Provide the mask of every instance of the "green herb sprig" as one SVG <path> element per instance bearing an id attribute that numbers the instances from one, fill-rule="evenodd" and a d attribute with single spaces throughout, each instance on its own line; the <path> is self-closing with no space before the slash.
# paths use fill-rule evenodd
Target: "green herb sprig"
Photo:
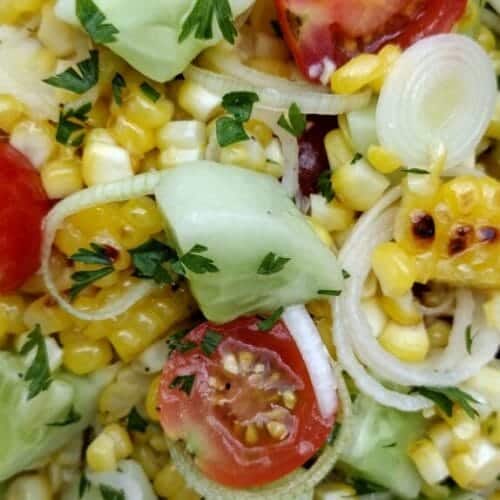
<path id="1" fill-rule="evenodd" d="M 296 103 L 292 103 L 288 111 L 288 116 L 281 115 L 278 121 L 278 125 L 282 128 L 287 131 L 291 134 L 296 137 L 300 137 L 304 132 L 306 128 L 307 123 L 305 115 L 301 111 L 299 107 Z"/>
<path id="2" fill-rule="evenodd" d="M 93 1 L 94 0 L 77 0 L 76 5 L 76 13 L 79 20 L 86 31 L 95 43 L 100 44 L 107 44 L 115 42 L 117 40 L 116 35 L 119 34 L 119 30 L 111 24 L 106 22 L 106 17 Z"/>

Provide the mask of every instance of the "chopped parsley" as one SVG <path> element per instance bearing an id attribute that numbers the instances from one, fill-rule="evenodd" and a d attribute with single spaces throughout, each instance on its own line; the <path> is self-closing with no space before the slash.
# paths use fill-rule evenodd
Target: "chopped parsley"
<path id="1" fill-rule="evenodd" d="M 203 338 L 200 345 L 202 351 L 206 356 L 210 356 L 215 353 L 219 345 L 223 339 L 223 335 L 213 330 L 207 329 Z"/>
<path id="2" fill-rule="evenodd" d="M 76 411 L 73 405 L 72 405 L 68 413 L 68 414 L 63 420 L 50 423 L 47 424 L 47 426 L 54 427 L 61 427 L 70 425 L 76 423 L 80 421 L 82 417 L 80 413 L 76 412 Z"/>
<path id="3" fill-rule="evenodd" d="M 40 393 L 48 389 L 52 381 L 51 377 L 46 343 L 39 324 L 37 324 L 32 331 L 28 334 L 27 341 L 23 346 L 20 352 L 21 355 L 26 355 L 35 349 L 36 351 L 34 358 L 30 366 L 24 376 L 24 380 L 31 383 L 29 385 L 28 400 L 32 399 Z"/>
<path id="4" fill-rule="evenodd" d="M 97 50 L 91 50 L 89 58 L 77 63 L 77 67 L 78 71 L 72 67 L 61 73 L 47 79 L 43 81 L 50 85 L 78 94 L 83 94 L 92 88 L 97 84 L 99 75 L 99 55 Z"/>
<path id="5" fill-rule="evenodd" d="M 125 494 L 123 490 L 118 490 L 108 485 L 100 484 L 99 487 L 100 492 L 103 500 L 126 500 L 126 498 Z"/>
<path id="6" fill-rule="evenodd" d="M 124 78 L 120 73 L 116 73 L 112 80 L 112 91 L 115 102 L 118 106 L 121 106 L 123 102 L 122 97 L 122 92 L 127 86 L 126 82 Z"/>
<path id="7" fill-rule="evenodd" d="M 456 387 L 416 387 L 413 391 L 431 400 L 448 416 L 452 416 L 452 411 L 454 402 L 461 407 L 462 407 L 469 417 L 473 418 L 479 415 L 476 409 L 470 404 L 479 402 L 467 393 Z"/>
<path id="8" fill-rule="evenodd" d="M 152 239 L 147 242 L 133 249 L 129 250 L 135 270 L 135 276 L 146 279 L 152 279 L 158 284 L 172 284 L 174 281 L 168 270 L 164 266 L 165 263 L 175 260 L 177 256 L 174 250 L 156 239 Z"/>
<path id="9" fill-rule="evenodd" d="M 355 164 L 356 163 L 364 157 L 359 153 L 356 153 L 352 159 L 351 162 L 351 164 Z"/>
<path id="10" fill-rule="evenodd" d="M 322 290 L 318 290 L 318 292 L 316 292 L 320 295 L 333 296 L 340 296 L 342 292 L 340 291 L 342 290 L 330 290 L 324 289 Z"/>
<path id="11" fill-rule="evenodd" d="M 70 300 L 73 301 L 83 290 L 97 281 L 105 277 L 114 272 L 114 266 L 106 266 L 97 270 L 89 271 L 82 271 L 76 272 L 72 274 L 71 278 L 74 282 L 73 286 L 69 289 Z"/>
<path id="12" fill-rule="evenodd" d="M 134 406 L 130 412 L 127 417 L 126 423 L 128 431 L 134 431 L 144 433 L 148 425 L 148 421 L 142 417 L 138 411 L 135 406 Z"/>
<path id="13" fill-rule="evenodd" d="M 472 348 L 475 336 L 472 333 L 472 325 L 468 325 L 466 329 L 465 335 L 466 349 L 469 355 L 473 354 L 472 353 Z"/>
<path id="14" fill-rule="evenodd" d="M 288 117 L 282 114 L 278 121 L 278 125 L 285 130 L 296 137 L 300 137 L 304 132 L 306 128 L 307 123 L 305 115 L 301 111 L 297 104 L 293 103 L 290 107 L 288 111 Z"/>
<path id="15" fill-rule="evenodd" d="M 185 329 L 171 335 L 167 340 L 168 356 L 169 357 L 176 351 L 183 353 L 187 352 L 197 347 L 196 343 L 188 340 L 184 340 L 190 331 L 189 329 Z"/>
<path id="16" fill-rule="evenodd" d="M 75 262 L 79 262 L 88 264 L 107 265 L 112 265 L 113 260 L 108 251 L 107 247 L 94 243 L 90 243 L 90 249 L 81 248 L 74 254 L 69 258 Z"/>
<path id="17" fill-rule="evenodd" d="M 284 311 L 284 307 L 280 307 L 274 311 L 269 317 L 258 322 L 257 326 L 260 331 L 266 332 L 272 329 L 280 319 Z"/>
<path id="18" fill-rule="evenodd" d="M 430 174 L 431 173 L 427 170 L 418 168 L 402 168 L 399 170 L 403 173 L 411 174 L 426 175 Z"/>
<path id="19" fill-rule="evenodd" d="M 79 20 L 86 31 L 95 43 L 100 44 L 108 44 L 116 41 L 116 36 L 119 32 L 116 27 L 109 23 L 105 23 L 106 17 L 93 1 L 94 0 L 77 0 L 76 5 L 76 13 Z"/>
<path id="20" fill-rule="evenodd" d="M 207 252 L 208 248 L 200 244 L 196 244 L 184 255 L 172 264 L 172 269 L 179 274 L 185 276 L 188 270 L 194 273 L 198 274 L 215 273 L 219 271 L 213 260 L 200 254 Z"/>
<path id="21" fill-rule="evenodd" d="M 60 144 L 78 147 L 82 144 L 85 135 L 83 131 L 75 137 L 73 135 L 85 129 L 84 123 L 88 120 L 88 114 L 91 110 L 92 106 L 91 103 L 87 103 L 76 109 L 61 110 L 57 127 L 56 135 L 56 139 Z"/>
<path id="22" fill-rule="evenodd" d="M 146 82 L 143 82 L 140 86 L 140 88 L 143 94 L 150 100 L 155 103 L 160 99 L 161 95 L 158 91 Z"/>
<path id="23" fill-rule="evenodd" d="M 320 194 L 329 202 L 333 200 L 335 196 L 331 180 L 331 170 L 326 170 L 320 174 L 317 184 L 317 188 Z"/>
<path id="24" fill-rule="evenodd" d="M 291 259 L 289 258 L 278 256 L 273 252 L 269 252 L 264 258 L 261 263 L 257 271 L 258 275 L 270 275 L 275 274 L 283 270 L 285 266 Z"/>
<path id="25" fill-rule="evenodd" d="M 78 490 L 80 500 L 84 496 L 86 492 L 89 488 L 90 488 L 91 484 L 90 482 L 84 473 L 83 473 L 80 478 Z"/>
<path id="26" fill-rule="evenodd" d="M 195 374 L 187 375 L 176 376 L 172 381 L 168 387 L 172 389 L 177 389 L 185 393 L 190 396 L 194 383 L 195 379 Z"/>
<path id="27" fill-rule="evenodd" d="M 389 443 L 382 446 L 382 448 L 386 449 L 391 448 L 393 448 L 397 446 L 397 443 L 395 442 L 391 442 L 393 443 Z"/>
<path id="28" fill-rule="evenodd" d="M 352 276 L 351 275 L 347 270 L 343 269 L 342 270 L 342 274 L 344 279 L 348 279 Z"/>
<path id="29" fill-rule="evenodd" d="M 218 142 L 221 147 L 226 147 L 232 144 L 249 140 L 249 137 L 244 128 L 243 124 L 231 117 L 225 116 L 218 119 L 216 123 L 216 133 Z"/>
<path id="30" fill-rule="evenodd" d="M 182 42 L 188 38 L 194 30 L 195 39 L 205 40 L 209 40 L 213 38 L 213 22 L 215 14 L 218 25 L 223 36 L 229 43 L 234 44 L 237 33 L 235 26 L 230 4 L 228 0 L 197 0 L 192 10 L 185 20 L 182 27 L 178 41 Z"/>

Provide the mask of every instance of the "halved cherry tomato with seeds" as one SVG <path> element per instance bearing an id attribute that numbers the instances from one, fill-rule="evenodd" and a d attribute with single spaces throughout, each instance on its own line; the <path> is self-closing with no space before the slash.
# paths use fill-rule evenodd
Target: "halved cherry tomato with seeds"
<path id="1" fill-rule="evenodd" d="M 427 36 L 435 34 L 449 32 L 465 11 L 467 0 L 275 0 L 280 24 L 286 41 L 304 75 L 311 80 L 319 80 L 327 66 L 324 63 L 328 60 L 340 66 L 359 53 L 368 52 L 374 53 L 388 43 L 395 43 L 404 48 Z"/>
<path id="2" fill-rule="evenodd" d="M 321 416 L 305 364 L 286 326 L 280 321 L 269 331 L 263 332 L 258 329 L 258 317 L 239 319 L 224 325 L 204 323 L 176 342 L 177 348 L 166 363 L 159 392 L 159 405 L 162 425 L 168 437 L 174 440 L 184 440 L 188 451 L 192 453 L 201 471 L 210 478 L 225 485 L 243 488 L 261 485 L 278 479 L 302 465 L 314 455 L 326 441 L 332 429 L 334 416 L 326 419 Z"/>

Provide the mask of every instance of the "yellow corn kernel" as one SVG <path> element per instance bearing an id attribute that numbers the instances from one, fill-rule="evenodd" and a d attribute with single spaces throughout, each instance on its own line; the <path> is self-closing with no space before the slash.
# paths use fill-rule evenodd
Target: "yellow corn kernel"
<path id="1" fill-rule="evenodd" d="M 156 476 L 167 461 L 167 455 L 157 452 L 147 444 L 142 444 L 135 447 L 132 457 L 140 463 L 149 479 L 152 480 Z"/>
<path id="2" fill-rule="evenodd" d="M 16 124 L 11 133 L 9 141 L 11 145 L 24 154 L 31 162 L 36 167 L 40 167 L 50 158 L 54 151 L 56 146 L 55 137 L 55 132 L 51 126 L 47 123 L 28 120 L 23 120 Z"/>
<path id="3" fill-rule="evenodd" d="M 114 438 L 104 433 L 100 433 L 89 445 L 86 452 L 86 459 L 89 467 L 96 472 L 104 472 L 116 470 L 118 460 L 116 454 Z"/>
<path id="4" fill-rule="evenodd" d="M 244 128 L 248 134 L 258 140 L 261 145 L 265 148 L 270 144 L 273 138 L 273 133 L 271 129 L 263 122 L 255 119 L 251 119 L 244 124 Z"/>
<path id="5" fill-rule="evenodd" d="M 143 243 L 152 235 L 160 232 L 163 228 L 163 222 L 161 216 L 155 203 L 151 198 L 145 197 L 131 200 L 123 205 L 120 210 L 120 214 L 122 215 L 125 222 L 121 229 L 121 240 L 126 248 L 133 248 Z"/>
<path id="6" fill-rule="evenodd" d="M 438 422 L 432 426 L 428 429 L 427 434 L 429 438 L 437 448 L 442 456 L 446 459 L 448 458 L 452 450 L 453 439 L 453 435 L 450 426 L 445 422 Z"/>
<path id="7" fill-rule="evenodd" d="M 375 92 L 379 93 L 381 90 L 384 83 L 394 64 L 400 56 L 402 52 L 400 46 L 393 44 L 388 44 L 382 48 L 378 54 L 378 56 L 381 60 L 381 62 L 383 69 L 382 74 L 377 78 L 370 82 L 370 86 Z"/>
<path id="8" fill-rule="evenodd" d="M 5 132 L 10 133 L 18 122 L 22 119 L 26 111 L 25 105 L 12 96 L 7 94 L 0 94 L 0 129 L 4 130 Z"/>
<path id="9" fill-rule="evenodd" d="M 248 141 L 239 142 L 222 148 L 220 155 L 220 162 L 229 165 L 234 165 L 257 171 L 263 171 L 266 166 L 266 158 L 264 148 L 255 140 L 246 140 Z"/>
<path id="10" fill-rule="evenodd" d="M 156 492 L 159 496 L 175 500 L 179 500 L 198 499 L 199 497 L 196 493 L 188 488 L 182 475 L 177 470 L 174 465 L 169 463 L 162 468 L 155 476 L 153 485 Z"/>
<path id="11" fill-rule="evenodd" d="M 109 117 L 109 101 L 105 98 L 98 98 L 92 107 L 88 115 L 88 119 L 87 124 L 91 127 L 98 129 L 105 129 L 108 123 Z"/>
<path id="12" fill-rule="evenodd" d="M 384 296 L 380 297 L 380 305 L 388 316 L 397 323 L 408 326 L 415 325 L 422 321 L 422 314 L 418 308 L 415 300 L 411 292 L 409 292 L 399 297 L 395 298 Z"/>
<path id="13" fill-rule="evenodd" d="M 481 24 L 477 37 L 477 41 L 483 48 L 487 53 L 496 49 L 496 39 L 494 33 L 485 26 Z"/>
<path id="14" fill-rule="evenodd" d="M 42 332 L 47 335 L 69 329 L 73 324 L 73 317 L 63 310 L 51 296 L 44 295 L 31 303 L 24 312 L 24 324 L 31 329 L 36 325 L 40 325 Z"/>
<path id="15" fill-rule="evenodd" d="M 158 394 L 161 380 L 161 376 L 156 376 L 153 380 L 150 386 L 147 394 L 146 401 L 145 405 L 148 418 L 154 421 L 159 421 L 160 417 L 158 409 Z"/>
<path id="16" fill-rule="evenodd" d="M 371 145 L 368 150 L 367 154 L 367 158 L 371 165 L 378 171 L 383 174 L 388 174 L 393 172 L 399 169 L 403 166 L 403 162 L 393 153 L 391 151 L 387 150 L 381 146 L 375 145 Z"/>
<path id="17" fill-rule="evenodd" d="M 291 65 L 287 62 L 269 58 L 267 57 L 256 57 L 258 58 L 253 58 L 247 61 L 248 66 L 262 72 L 284 78 L 289 79 L 291 75 L 292 69 Z"/>
<path id="18" fill-rule="evenodd" d="M 483 304 L 483 309 L 487 321 L 489 326 L 500 329 L 500 293 L 493 293 L 488 301 Z"/>
<path id="19" fill-rule="evenodd" d="M 351 94 L 358 91 L 378 78 L 383 74 L 384 68 L 381 58 L 376 55 L 368 54 L 361 54 L 342 66 L 334 72 L 331 78 L 331 88 L 334 93 L 343 94 Z"/>
<path id="20" fill-rule="evenodd" d="M 27 328 L 24 322 L 24 313 L 27 305 L 25 299 L 20 295 L 4 295 L 0 297 L 0 313 L 7 322 L 8 333 L 16 334 L 20 334 L 25 332 Z"/>
<path id="21" fill-rule="evenodd" d="M 392 242 L 387 242 L 377 246 L 372 256 L 372 264 L 373 270 L 380 284 L 383 294 L 386 296 L 395 298 L 400 297 L 410 291 L 416 279 L 417 273 L 415 257 L 408 254 L 396 243 Z"/>
<path id="22" fill-rule="evenodd" d="M 451 327 L 449 323 L 445 321 L 441 320 L 435 320 L 428 328 L 428 333 L 432 349 L 433 348 L 443 348 L 447 346 L 449 338 L 451 331 Z"/>
<path id="23" fill-rule="evenodd" d="M 345 483 L 339 482 L 330 481 L 320 485 L 316 488 L 315 493 L 314 500 L 328 500 L 332 498 L 338 500 L 344 498 L 354 499 L 354 500 L 358 499 L 357 493 L 353 486 Z"/>
<path id="24" fill-rule="evenodd" d="M 500 445 L 500 412 L 495 412 L 487 419 L 484 425 L 486 434 L 489 440 L 494 444 L 498 446 Z"/>
<path id="25" fill-rule="evenodd" d="M 75 192 L 83 189 L 84 185 L 80 167 L 79 160 L 55 160 L 45 164 L 40 170 L 41 178 L 44 188 L 50 199 L 59 199 L 64 198 Z"/>
<path id="26" fill-rule="evenodd" d="M 186 149 L 179 148 L 175 146 L 170 146 L 161 152 L 158 158 L 158 163 L 157 167 L 159 170 L 163 170 L 171 168 L 177 165 L 197 161 L 202 160 L 204 156 L 204 150 L 200 148 Z"/>
<path id="27" fill-rule="evenodd" d="M 378 298 L 373 297 L 363 299 L 361 303 L 362 309 L 365 315 L 374 337 L 378 338 L 384 330 L 387 324 L 388 319 L 384 311 L 380 306 L 380 302 Z"/>
<path id="28" fill-rule="evenodd" d="M 123 105 L 123 112 L 128 119 L 146 129 L 157 129 L 163 126 L 170 121 L 173 117 L 175 109 L 173 102 L 161 96 L 155 103 L 140 90 L 131 94 L 126 100 Z"/>
<path id="29" fill-rule="evenodd" d="M 130 120 L 125 115 L 121 115 L 116 118 L 111 126 L 110 131 L 116 141 L 129 152 L 134 155 L 141 156 L 147 153 L 155 148 L 155 135 L 153 129 L 145 128 L 135 122 Z"/>
<path id="30" fill-rule="evenodd" d="M 185 80 L 180 86 L 178 96 L 178 102 L 181 108 L 186 111 L 195 118 L 195 119 L 205 123 L 215 116 L 221 105 L 221 98 L 217 95 L 211 93 L 203 87 L 188 80 Z"/>
<path id="31" fill-rule="evenodd" d="M 96 371 L 109 365 L 113 359 L 113 355 L 111 347 L 108 341 L 104 339 L 98 340 L 90 340 L 81 335 L 79 341 L 66 343 L 63 349 L 63 365 L 70 371 L 78 375 L 85 375 Z"/>
<path id="32" fill-rule="evenodd" d="M 453 437 L 453 448 L 458 451 L 467 450 L 471 441 L 479 436 L 481 432 L 480 422 L 478 418 L 472 418 L 467 414 L 463 408 L 457 405 L 453 405 L 452 417 L 446 418 L 451 429 Z"/>
<path id="33" fill-rule="evenodd" d="M 114 423 L 109 425 L 104 428 L 102 432 L 108 436 L 111 437 L 114 443 L 115 457 L 119 460 L 125 459 L 131 455 L 133 451 L 133 445 L 129 435 L 125 428 L 118 424 Z"/>
<path id="34" fill-rule="evenodd" d="M 341 129 L 334 129 L 325 136 L 324 142 L 331 171 L 351 161 L 354 156 L 354 152 L 350 146 L 346 141 Z"/>
<path id="35" fill-rule="evenodd" d="M 415 464 L 419 473 L 427 484 L 436 484 L 442 481 L 448 477 L 449 473 L 447 465 L 444 459 L 434 444 L 429 439 L 421 439 L 412 444 L 409 449 L 408 453 L 410 457 Z"/>
<path id="36" fill-rule="evenodd" d="M 430 344 L 425 327 L 422 323 L 412 326 L 403 326 L 393 322 L 389 322 L 383 331 L 379 339 L 381 346 L 400 360 L 408 362 L 421 362 L 425 359 L 429 351 Z"/>
<path id="37" fill-rule="evenodd" d="M 324 244 L 330 248 L 332 247 L 334 243 L 332 238 L 330 234 L 326 228 L 322 224 L 322 223 L 310 217 L 307 217 L 307 220 L 314 231 L 318 237 Z"/>
<path id="38" fill-rule="evenodd" d="M 6 492 L 5 500 L 52 500 L 53 498 L 51 485 L 47 477 L 39 473 L 26 473 L 15 478 L 10 484 Z"/>
<path id="39" fill-rule="evenodd" d="M 355 212 L 350 208 L 342 204 L 337 199 L 327 202 L 325 198 L 319 195 L 311 195 L 311 216 L 313 220 L 319 222 L 328 232 L 339 231 L 343 231 L 349 228 L 354 224 L 355 216 Z"/>
<path id="40" fill-rule="evenodd" d="M 424 482 L 421 488 L 421 493 L 426 499 L 437 500 L 443 500 L 447 499 L 450 495 L 451 491 L 450 487 L 442 484 L 433 485 L 429 485 Z"/>

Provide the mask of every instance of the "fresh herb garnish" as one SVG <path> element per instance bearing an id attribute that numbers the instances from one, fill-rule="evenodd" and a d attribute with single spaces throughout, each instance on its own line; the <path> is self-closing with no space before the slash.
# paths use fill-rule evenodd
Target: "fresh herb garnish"
<path id="1" fill-rule="evenodd" d="M 469 355 L 473 354 L 472 353 L 472 349 L 473 343 L 475 337 L 472 333 L 472 325 L 468 325 L 466 329 L 465 336 L 466 348 Z"/>
<path id="2" fill-rule="evenodd" d="M 76 13 L 79 20 L 86 31 L 95 43 L 100 44 L 108 44 L 116 41 L 116 36 L 119 32 L 116 27 L 109 23 L 105 23 L 106 17 L 93 1 L 94 0 L 77 0 L 76 7 Z"/>
<path id="3" fill-rule="evenodd" d="M 221 147 L 226 147 L 232 144 L 249 140 L 249 137 L 244 128 L 242 123 L 239 122 L 233 118 L 225 116 L 218 119 L 216 123 L 216 134 L 218 142 Z"/>
<path id="4" fill-rule="evenodd" d="M 71 260 L 87 264 L 108 265 L 112 265 L 113 260 L 112 259 L 108 252 L 107 247 L 94 243 L 90 244 L 91 249 L 80 248 L 77 252 L 70 257 Z"/>
<path id="5" fill-rule="evenodd" d="M 329 202 L 333 200 L 335 196 L 331 180 L 331 172 L 332 171 L 328 170 L 321 173 L 318 179 L 317 186 L 319 193 Z"/>
<path id="6" fill-rule="evenodd" d="M 280 117 L 278 121 L 278 125 L 296 137 L 300 137 L 304 132 L 306 128 L 307 123 L 305 115 L 301 111 L 296 103 L 292 103 L 288 111 L 288 118 L 283 113 Z"/>
<path id="7" fill-rule="evenodd" d="M 99 55 L 97 50 L 91 50 L 89 58 L 82 61 L 77 64 L 78 71 L 72 67 L 61 73 L 47 79 L 44 82 L 55 87 L 61 88 L 80 95 L 86 92 L 96 85 L 98 81 L 99 71 Z"/>
<path id="8" fill-rule="evenodd" d="M 217 349 L 223 338 L 223 335 L 211 329 L 207 329 L 203 338 L 200 345 L 202 352 L 207 356 L 211 356 Z"/>
<path id="9" fill-rule="evenodd" d="M 90 482 L 84 473 L 83 472 L 80 478 L 78 490 L 80 499 L 85 495 L 86 491 L 90 488 L 91 484 Z"/>
<path id="10" fill-rule="evenodd" d="M 411 174 L 426 175 L 430 174 L 430 171 L 424 169 L 416 168 L 401 168 L 400 171 L 404 173 Z"/>
<path id="11" fill-rule="evenodd" d="M 105 277 L 114 272 L 114 266 L 107 266 L 105 267 L 91 271 L 82 271 L 76 272 L 72 274 L 71 278 L 74 282 L 74 285 L 69 289 L 70 300 L 73 301 L 77 296 L 80 292 L 97 281 Z"/>
<path id="12" fill-rule="evenodd" d="M 335 442 L 340 432 L 342 425 L 343 424 L 337 423 L 336 423 L 329 436 L 327 440 L 327 442 L 329 445 L 333 445 Z"/>
<path id="13" fill-rule="evenodd" d="M 284 307 L 280 307 L 274 311 L 269 317 L 260 321 L 259 321 L 257 325 L 259 330 L 265 332 L 271 330 L 279 320 L 284 311 Z"/>
<path id="14" fill-rule="evenodd" d="M 219 271 L 213 260 L 200 254 L 208 251 L 208 248 L 199 244 L 195 244 L 192 249 L 172 264 L 172 269 L 179 274 L 186 275 L 187 270 L 197 274 L 215 273 Z"/>
<path id="15" fill-rule="evenodd" d="M 63 420 L 50 423 L 47 424 L 47 426 L 54 427 L 61 427 L 73 424 L 80 421 L 82 417 L 75 409 L 73 405 L 72 405 L 68 413 L 68 414 Z"/>
<path id="16" fill-rule="evenodd" d="M 78 147 L 82 144 L 85 133 L 78 134 L 75 138 L 73 135 L 77 132 L 84 130 L 84 124 L 88 119 L 88 114 L 91 110 L 92 106 L 91 103 L 87 103 L 76 109 L 68 109 L 67 111 L 61 110 L 57 127 L 56 135 L 56 139 L 60 144 L 73 146 L 74 147 Z"/>
<path id="17" fill-rule="evenodd" d="M 413 391 L 431 400 L 448 416 L 452 416 L 452 411 L 454 402 L 461 407 L 462 407 L 469 417 L 473 418 L 479 415 L 476 409 L 470 403 L 478 403 L 478 401 L 468 394 L 456 387 L 416 387 Z"/>
<path id="18" fill-rule="evenodd" d="M 178 389 L 184 392 L 189 396 L 190 396 L 194 383 L 195 379 L 195 374 L 190 374 L 192 375 L 187 375 L 177 376 L 173 379 L 168 388 L 174 389 Z"/>
<path id="19" fill-rule="evenodd" d="M 197 0 L 192 10 L 184 22 L 179 37 L 179 42 L 183 42 L 194 30 L 194 35 L 196 39 L 205 40 L 209 40 L 213 38 L 213 20 L 215 14 L 219 28 L 223 36 L 229 43 L 234 44 L 237 33 L 234 23 L 232 11 L 228 0 Z"/>
<path id="20" fill-rule="evenodd" d="M 140 88 L 144 95 L 150 100 L 155 103 L 160 99 L 161 95 L 158 91 L 146 82 L 143 82 L 140 86 Z"/>
<path id="21" fill-rule="evenodd" d="M 348 279 L 352 276 L 351 275 L 347 270 L 343 269 L 342 270 L 342 274 L 344 279 Z"/>
<path id="22" fill-rule="evenodd" d="M 130 412 L 127 417 L 126 423 L 128 431 L 134 431 L 144 433 L 148 425 L 148 421 L 143 418 L 137 410 L 135 405 Z"/>
<path id="23" fill-rule="evenodd" d="M 152 239 L 147 242 L 133 249 L 129 250 L 135 270 L 135 276 L 146 279 L 152 279 L 159 284 L 172 284 L 174 281 L 169 272 L 162 264 L 175 260 L 177 256 L 174 250 L 156 239 Z"/>
<path id="24" fill-rule="evenodd" d="M 333 296 L 340 296 L 342 292 L 340 291 L 342 290 L 318 290 L 318 292 L 316 292 L 320 295 Z"/>
<path id="25" fill-rule="evenodd" d="M 353 478 L 351 481 L 354 489 L 356 490 L 357 495 L 366 495 L 371 493 L 375 493 L 379 492 L 384 491 L 384 488 L 375 483 L 364 479 L 358 478 Z"/>
<path id="26" fill-rule="evenodd" d="M 36 350 L 35 356 L 30 366 L 24 376 L 25 381 L 30 382 L 29 386 L 28 401 L 36 396 L 41 392 L 47 390 L 52 382 L 50 371 L 47 349 L 44 337 L 38 323 L 28 335 L 27 340 L 20 351 L 20 355 L 26 355 L 33 350 Z"/>
<path id="27" fill-rule="evenodd" d="M 99 487 L 100 492 L 103 499 L 104 500 L 126 500 L 125 494 L 123 490 L 119 490 L 115 489 L 108 485 L 100 484 Z"/>
<path id="28" fill-rule="evenodd" d="M 356 163 L 364 157 L 359 153 L 356 153 L 352 159 L 351 162 L 351 164 L 355 164 Z"/>
<path id="29" fill-rule="evenodd" d="M 269 275 L 277 273 L 283 270 L 285 266 L 291 259 L 289 258 L 278 256 L 273 252 L 269 252 L 264 258 L 261 263 L 257 271 L 258 275 Z"/>
<path id="30" fill-rule="evenodd" d="M 114 99 L 117 105 L 121 106 L 123 102 L 122 97 L 122 93 L 123 89 L 127 86 L 126 82 L 124 78 L 120 73 L 116 73 L 112 80 L 112 91 Z"/>
<path id="31" fill-rule="evenodd" d="M 190 341 L 183 340 L 191 330 L 185 329 L 171 335 L 167 340 L 168 356 L 169 357 L 176 351 L 183 353 L 187 352 L 197 347 L 197 343 Z"/>
<path id="32" fill-rule="evenodd" d="M 389 448 L 393 448 L 397 446 L 397 443 L 396 442 L 392 442 L 382 446 L 382 448 L 386 449 Z"/>

